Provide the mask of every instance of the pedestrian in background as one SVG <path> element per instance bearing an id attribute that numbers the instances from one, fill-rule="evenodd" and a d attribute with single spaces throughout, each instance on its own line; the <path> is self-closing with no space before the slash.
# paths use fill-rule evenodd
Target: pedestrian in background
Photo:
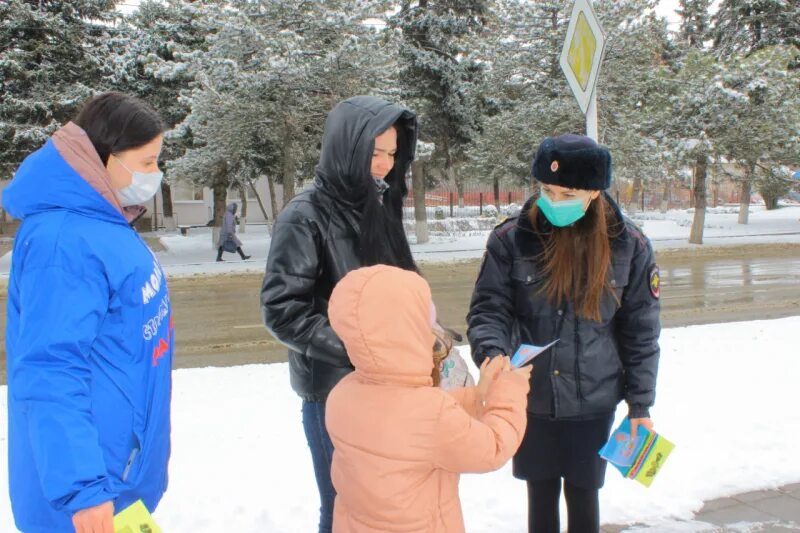
<path id="1" fill-rule="evenodd" d="M 238 223 L 238 218 L 236 214 L 238 207 L 237 203 L 232 203 L 227 206 L 223 221 L 218 241 L 218 252 L 216 260 L 218 262 L 224 261 L 222 257 L 224 252 L 234 253 L 235 252 L 239 254 L 242 260 L 248 260 L 251 256 L 244 253 L 242 249 L 242 244 L 236 235 L 236 227 Z"/>

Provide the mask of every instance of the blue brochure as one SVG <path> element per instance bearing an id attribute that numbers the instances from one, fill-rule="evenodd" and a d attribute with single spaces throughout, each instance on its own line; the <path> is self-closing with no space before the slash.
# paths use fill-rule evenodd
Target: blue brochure
<path id="1" fill-rule="evenodd" d="M 630 421 L 626 417 L 618 428 L 614 431 L 605 446 L 599 451 L 599 455 L 618 469 L 626 478 L 633 479 L 646 486 L 650 486 L 674 448 L 674 444 L 654 431 L 639 426 L 636 440 L 631 438 Z"/>
<path id="2" fill-rule="evenodd" d="M 599 452 L 602 457 L 615 466 L 625 475 L 633 465 L 643 448 L 649 432 L 644 428 L 640 428 L 635 441 L 631 439 L 630 421 L 626 417 L 618 428 L 614 431 L 605 445 Z"/>
<path id="3" fill-rule="evenodd" d="M 559 339 L 557 339 L 544 346 L 539 346 L 527 344 L 522 344 L 512 358 L 511 361 L 512 366 L 518 368 L 532 361 L 536 357 L 557 343 Z"/>

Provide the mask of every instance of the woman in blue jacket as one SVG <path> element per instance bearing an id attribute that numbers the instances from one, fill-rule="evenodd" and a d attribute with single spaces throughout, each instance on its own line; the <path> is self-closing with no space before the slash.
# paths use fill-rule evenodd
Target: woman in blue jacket
<path id="1" fill-rule="evenodd" d="M 10 494 L 16 526 L 25 533 L 113 533 L 113 514 L 140 499 L 153 511 L 167 487 L 167 465 L 170 448 L 170 404 L 173 337 L 170 301 L 164 274 L 154 254 L 130 226 L 144 211 L 140 205 L 154 196 L 162 180 L 157 161 L 161 150 L 163 123 L 154 110 L 144 102 L 119 93 L 106 93 L 89 100 L 77 118 L 56 132 L 43 147 L 26 158 L 3 194 L 3 207 L 22 222 L 14 243 L 9 287 L 7 326 Z"/>
<path id="2" fill-rule="evenodd" d="M 654 403 L 659 351 L 659 274 L 650 242 L 605 192 L 611 181 L 611 154 L 588 137 L 569 134 L 543 140 L 533 162 L 532 174 L 541 186 L 541 197 L 529 200 L 519 217 L 510 219 L 491 232 L 470 307 L 468 334 L 476 364 L 480 365 L 486 357 L 513 353 L 520 343 L 544 345 L 559 338 L 558 343 L 535 359 L 528 404 L 527 432 L 512 465 L 515 476 L 528 482 L 529 533 L 556 533 L 560 532 L 559 502 L 563 481 L 570 533 L 597 533 L 600 527 L 598 490 L 604 485 L 605 465 L 597 453 L 607 439 L 618 403 L 625 399 L 634 433 L 640 427 L 652 428 L 649 409 Z"/>

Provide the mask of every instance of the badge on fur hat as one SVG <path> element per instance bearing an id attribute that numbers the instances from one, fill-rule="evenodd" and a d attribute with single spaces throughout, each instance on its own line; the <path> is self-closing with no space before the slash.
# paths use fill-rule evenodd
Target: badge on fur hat
<path id="1" fill-rule="evenodd" d="M 655 264 L 653 264 L 650 269 L 649 278 L 649 286 L 651 294 L 656 299 L 660 298 L 660 274 L 658 266 Z"/>
<path id="2" fill-rule="evenodd" d="M 558 169 L 559 168 L 559 164 L 557 160 L 553 160 L 555 161 L 552 161 L 550 168 L 552 172 L 556 172 Z"/>

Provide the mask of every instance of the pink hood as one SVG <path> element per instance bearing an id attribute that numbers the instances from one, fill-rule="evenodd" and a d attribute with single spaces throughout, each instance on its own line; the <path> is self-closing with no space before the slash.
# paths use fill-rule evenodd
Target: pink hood
<path id="1" fill-rule="evenodd" d="M 430 317 L 432 298 L 429 286 L 422 277 L 415 273 L 384 265 L 380 265 L 352 271 L 335 288 L 330 299 L 328 312 L 333 329 L 342 340 L 358 375 L 373 382 L 414 386 L 432 386 L 433 352 L 434 337 Z"/>

